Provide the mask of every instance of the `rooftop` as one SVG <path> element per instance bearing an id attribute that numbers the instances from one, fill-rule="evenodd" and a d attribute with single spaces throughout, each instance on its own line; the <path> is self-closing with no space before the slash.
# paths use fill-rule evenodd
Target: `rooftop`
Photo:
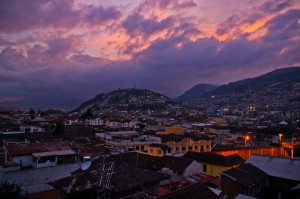
<path id="1" fill-rule="evenodd" d="M 202 152 L 200 153 L 196 152 L 192 152 L 190 151 L 183 156 L 183 157 L 192 159 L 202 163 L 206 163 L 210 164 L 223 166 L 230 167 L 238 165 L 244 163 L 244 159 L 238 155 L 236 154 L 226 156 L 209 152 Z"/>
<path id="2" fill-rule="evenodd" d="M 252 164 L 266 173 L 270 176 L 276 177 L 293 180 L 300 181 L 300 161 L 299 159 L 295 159 L 278 157 L 269 156 L 257 155 L 251 155 L 249 159 L 245 162 Z"/>

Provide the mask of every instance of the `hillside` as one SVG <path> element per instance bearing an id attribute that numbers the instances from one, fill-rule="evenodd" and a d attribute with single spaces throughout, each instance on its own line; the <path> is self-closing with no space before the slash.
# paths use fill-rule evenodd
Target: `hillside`
<path id="1" fill-rule="evenodd" d="M 102 93 L 97 95 L 93 98 L 83 103 L 76 109 L 74 111 L 80 112 L 84 112 L 89 108 L 96 110 L 114 109 L 123 110 L 142 109 L 147 110 L 148 108 L 155 109 L 161 109 L 165 107 L 170 104 L 174 104 L 174 102 L 169 98 L 159 93 L 146 89 L 118 89 L 107 93 Z"/>
<path id="2" fill-rule="evenodd" d="M 194 103 L 199 104 L 205 105 L 210 104 L 214 104 L 218 106 L 225 106 L 233 108 L 233 107 L 242 106 L 246 107 L 253 106 L 257 109 L 265 107 L 271 109 L 294 110 L 300 108 L 300 67 L 291 67 L 276 70 L 258 77 L 252 78 L 230 83 L 219 87 L 209 92 L 204 94 L 202 97 L 192 100 Z"/>
<path id="3" fill-rule="evenodd" d="M 201 97 L 202 96 L 206 93 L 211 91 L 217 87 L 216 85 L 204 84 L 198 84 L 196 85 L 178 97 L 174 99 L 177 101 L 185 101 L 190 100 Z"/>
<path id="4" fill-rule="evenodd" d="M 232 93 L 242 93 L 248 91 L 258 91 L 264 89 L 268 87 L 272 87 L 276 86 L 287 91 L 292 91 L 292 84 L 300 82 L 300 67 L 292 67 L 288 68 L 285 68 L 276 70 L 258 77 L 252 78 L 230 83 L 219 87 L 206 94 L 206 96 L 213 95 L 220 95 Z"/>

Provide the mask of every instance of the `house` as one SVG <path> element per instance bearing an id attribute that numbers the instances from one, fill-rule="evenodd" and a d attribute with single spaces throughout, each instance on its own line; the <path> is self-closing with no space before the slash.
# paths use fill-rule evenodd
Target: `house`
<path id="1" fill-rule="evenodd" d="M 149 145 L 153 143 L 161 143 L 160 138 L 158 137 L 150 136 L 142 135 L 144 136 L 139 136 L 140 132 L 130 131 L 119 131 L 117 132 L 97 133 L 96 132 L 96 137 L 98 137 L 102 139 L 106 142 L 106 146 L 107 146 L 113 149 L 120 149 L 129 151 L 133 151 L 148 152 Z"/>
<path id="2" fill-rule="evenodd" d="M 286 158 L 270 156 L 260 155 L 251 155 L 249 159 L 246 162 L 251 164 L 267 174 L 269 177 L 269 185 L 266 189 L 266 194 L 271 196 L 268 198 L 276 198 L 280 197 L 285 198 L 296 198 L 296 196 L 290 191 L 300 183 L 300 160 L 298 159 Z"/>
<path id="3" fill-rule="evenodd" d="M 79 161 L 78 157 L 75 152 L 71 147 L 68 142 L 64 141 L 53 141 L 49 142 L 29 143 L 13 144 L 9 144 L 4 146 L 5 154 L 5 163 L 11 162 L 18 163 L 22 167 L 31 167 L 38 168 L 52 166 L 69 163 L 74 163 Z"/>
<path id="4" fill-rule="evenodd" d="M 169 176 L 164 174 L 153 171 L 140 168 L 121 161 L 115 161 L 114 163 L 113 172 L 110 179 L 108 189 L 106 189 L 106 193 L 110 192 L 111 198 L 118 198 L 126 196 L 131 195 L 137 192 L 143 192 L 147 193 L 152 196 L 157 196 L 158 192 L 159 182 L 168 178 Z M 82 198 L 94 198 L 97 193 L 97 187 L 99 184 L 101 174 L 97 168 L 99 163 L 100 163 L 104 160 L 100 158 L 92 162 L 89 168 L 85 170 L 79 170 L 75 172 L 71 176 L 55 181 L 48 183 L 52 186 L 61 191 L 61 198 L 67 199 Z"/>
<path id="5" fill-rule="evenodd" d="M 183 157 L 188 158 L 195 160 L 200 163 L 201 163 L 203 168 L 202 173 L 210 175 L 217 177 L 220 177 L 221 173 L 222 172 L 232 168 L 236 167 L 241 164 L 244 163 L 244 159 L 238 155 L 236 154 L 226 156 L 218 154 L 207 152 L 198 153 L 196 152 L 188 152 L 188 153 L 183 156 Z"/>
<path id="6" fill-rule="evenodd" d="M 159 156 L 160 157 L 171 153 L 171 148 L 168 146 L 163 144 L 153 143 L 149 145 L 148 150 L 148 155 L 157 156 Z"/>
<path id="7" fill-rule="evenodd" d="M 201 172 L 202 168 L 202 165 L 195 161 L 187 158 L 181 157 L 168 156 L 164 156 L 160 158 L 160 160 L 164 168 L 167 168 L 171 170 L 173 174 L 174 174 L 180 177 L 185 177 L 193 175 Z"/>
<path id="8" fill-rule="evenodd" d="M 104 124 L 104 120 L 100 119 L 102 118 L 97 117 L 95 118 L 87 119 L 86 118 L 85 123 L 91 126 L 100 126 Z"/>
<path id="9" fill-rule="evenodd" d="M 21 127 L 20 125 L 20 130 L 23 132 L 34 133 L 38 133 L 45 132 L 45 127 L 37 125 L 22 125 Z"/>
<path id="10" fill-rule="evenodd" d="M 187 134 L 179 135 L 172 134 L 164 135 L 158 135 L 161 139 L 162 144 L 168 145 L 172 150 L 172 153 L 179 154 L 184 154 L 188 152 L 188 151 L 199 152 L 206 152 L 211 151 L 211 142 L 210 138 L 204 135 L 198 135 L 190 133 L 189 134 L 185 133 Z"/>
<path id="11" fill-rule="evenodd" d="M 270 156 L 256 155 L 252 155 L 245 164 L 243 164 L 236 168 L 231 169 L 227 171 L 222 172 L 221 179 L 221 187 L 224 192 L 231 193 L 237 193 L 262 198 L 277 198 L 285 198 L 294 199 L 298 198 L 298 194 L 297 190 L 300 183 L 300 160 L 296 159 L 285 158 Z"/>
<path id="12" fill-rule="evenodd" d="M 237 167 L 226 171 L 223 171 L 221 175 L 221 188 L 223 192 L 232 194 L 233 193 L 238 194 L 242 194 L 255 197 L 261 197 L 263 196 L 263 192 L 266 186 L 268 186 L 269 181 L 268 180 L 268 176 L 267 174 L 251 164 L 247 163 L 244 163 Z"/>

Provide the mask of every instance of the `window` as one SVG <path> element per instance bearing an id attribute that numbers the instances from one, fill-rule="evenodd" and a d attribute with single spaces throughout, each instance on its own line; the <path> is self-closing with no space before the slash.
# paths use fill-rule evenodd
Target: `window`
<path id="1" fill-rule="evenodd" d="M 161 154 L 161 150 L 158 150 L 158 154 Z"/>
<path id="2" fill-rule="evenodd" d="M 204 151 L 204 147 L 202 145 L 200 150 L 201 152 Z"/>
<path id="3" fill-rule="evenodd" d="M 179 149 L 179 147 L 174 148 L 176 149 L 177 152 Z"/>
<path id="4" fill-rule="evenodd" d="M 207 165 L 205 164 L 203 164 L 203 172 L 207 172 Z"/>
<path id="5" fill-rule="evenodd" d="M 182 151 L 186 150 L 186 147 L 182 147 Z"/>
<path id="6" fill-rule="evenodd" d="M 150 149 L 150 153 L 153 153 L 153 149 Z"/>
<path id="7" fill-rule="evenodd" d="M 192 146 L 191 147 L 190 145 L 189 150 L 192 151 Z"/>
<path id="8" fill-rule="evenodd" d="M 197 150 L 198 148 L 198 146 L 195 146 L 194 149 Z"/>

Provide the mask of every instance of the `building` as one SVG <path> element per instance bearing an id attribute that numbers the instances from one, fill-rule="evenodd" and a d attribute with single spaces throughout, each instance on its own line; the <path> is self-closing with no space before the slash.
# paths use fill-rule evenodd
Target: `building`
<path id="1" fill-rule="evenodd" d="M 148 150 L 148 155 L 156 156 L 161 157 L 167 154 L 170 154 L 171 152 L 171 148 L 169 146 L 162 144 L 153 143 L 149 145 Z"/>
<path id="2" fill-rule="evenodd" d="M 179 154 L 184 154 L 190 151 L 197 152 L 210 152 L 211 150 L 211 141 L 209 137 L 202 135 L 187 134 L 181 135 L 170 134 L 168 135 L 160 135 L 161 140 L 162 144 L 168 145 L 172 150 L 172 153 Z"/>
<path id="3" fill-rule="evenodd" d="M 142 135 L 144 136 L 139 136 L 140 132 L 130 131 L 120 131 L 116 132 L 98 133 L 96 133 L 96 137 L 98 137 L 104 140 L 107 147 L 114 149 L 120 149 L 128 151 L 138 151 L 147 153 L 148 151 L 149 145 L 155 143 L 161 143 L 161 141 L 159 137 L 150 136 Z"/>
<path id="4" fill-rule="evenodd" d="M 244 159 L 238 155 L 235 154 L 233 155 L 226 156 L 208 152 L 199 153 L 195 152 L 188 152 L 188 153 L 183 156 L 183 157 L 188 158 L 195 160 L 200 163 L 201 163 L 203 168 L 202 173 L 213 176 L 217 177 L 221 177 L 220 176 L 222 172 L 238 166 L 243 163 L 244 163 Z"/>
<path id="5" fill-rule="evenodd" d="M 227 171 L 222 172 L 221 179 L 221 187 L 224 192 L 231 193 L 237 193 L 260 198 L 265 198 L 276 199 L 281 198 L 294 199 L 298 198 L 299 194 L 300 174 L 300 160 L 287 158 L 269 156 L 257 155 L 252 155 L 245 164 L 240 165 L 239 167 L 231 169 Z"/>
<path id="6" fill-rule="evenodd" d="M 263 192 L 266 186 L 268 186 L 269 181 L 268 180 L 268 176 L 267 174 L 251 164 L 247 163 L 245 163 L 235 168 L 222 172 L 221 177 L 221 189 L 226 193 L 233 194 L 231 193 L 238 194 L 242 194 L 255 197 L 259 197 L 261 198 L 264 194 Z"/>
<path id="7" fill-rule="evenodd" d="M 269 198 L 280 198 L 278 197 L 287 198 L 295 198 L 295 195 L 290 191 L 300 183 L 300 159 L 295 159 L 278 157 L 258 155 L 251 155 L 247 162 L 253 165 L 264 172 L 269 176 L 269 185 L 266 189 L 266 194 L 271 196 Z"/>
<path id="8" fill-rule="evenodd" d="M 63 141 L 54 141 L 50 142 L 29 143 L 13 144 L 9 144 L 4 146 L 5 154 L 5 163 L 11 162 L 20 164 L 21 167 L 31 167 L 38 168 L 58 165 L 61 164 L 74 163 L 79 161 L 79 158 L 71 147 L 69 142 Z"/>

